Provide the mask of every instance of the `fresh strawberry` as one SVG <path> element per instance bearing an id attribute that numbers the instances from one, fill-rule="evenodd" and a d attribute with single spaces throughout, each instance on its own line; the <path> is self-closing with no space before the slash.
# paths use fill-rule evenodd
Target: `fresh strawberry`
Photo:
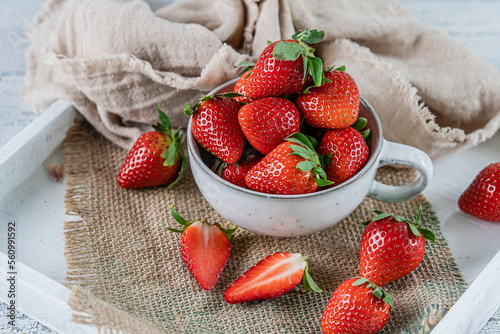
<path id="1" fill-rule="evenodd" d="M 283 142 L 286 137 L 300 130 L 300 113 L 294 104 L 287 99 L 276 97 L 267 97 L 252 102 L 244 106 L 239 110 L 238 117 L 239 123 L 244 134 L 247 139 L 252 146 L 264 155 L 269 153 L 277 146 Z"/>
<path id="2" fill-rule="evenodd" d="M 234 98 L 234 99 L 239 102 L 244 103 L 248 103 L 254 100 L 250 99 L 247 95 L 246 90 L 248 83 L 248 78 L 251 72 L 250 70 L 247 71 L 243 72 L 243 73 L 238 80 L 235 85 L 233 90 L 236 94 L 237 93 L 242 95 Z"/>
<path id="3" fill-rule="evenodd" d="M 426 229 L 420 228 L 421 207 L 417 214 L 416 223 L 395 215 L 372 210 L 378 215 L 371 220 L 365 223 L 367 226 L 362 236 L 360 252 L 360 268 L 359 275 L 368 279 L 379 286 L 383 286 L 393 281 L 410 273 L 419 265 L 423 258 L 425 251 L 425 239 L 435 241 L 435 236 L 431 231 Z"/>
<path id="4" fill-rule="evenodd" d="M 237 227 L 233 224 L 231 229 L 225 229 L 216 223 L 212 225 L 202 220 L 188 221 L 183 218 L 174 210 L 172 205 L 171 212 L 175 220 L 183 226 L 181 230 L 165 227 L 169 231 L 182 233 L 180 243 L 181 255 L 184 263 L 203 289 L 210 290 L 216 285 L 220 275 L 226 264 L 230 255 L 230 242 Z"/>
<path id="5" fill-rule="evenodd" d="M 489 165 L 482 170 L 460 197 L 458 203 L 460 209 L 464 212 L 482 220 L 494 222 L 500 222 L 500 161 Z"/>
<path id="6" fill-rule="evenodd" d="M 212 169 L 221 177 L 225 180 L 231 183 L 244 188 L 248 188 L 245 183 L 245 179 L 246 173 L 258 163 L 264 156 L 258 152 L 252 147 L 244 150 L 241 159 L 237 162 L 233 164 L 228 164 L 224 162 L 219 159 L 213 164 Z"/>
<path id="7" fill-rule="evenodd" d="M 324 31 L 310 30 L 296 32 L 291 39 L 277 41 L 267 46 L 260 55 L 247 80 L 245 91 L 247 96 L 253 99 L 256 99 L 273 96 L 281 96 L 300 93 L 309 85 L 311 77 L 316 86 L 322 85 L 324 79 L 321 59 L 314 56 L 314 50 L 307 43 L 312 44 L 320 42 L 324 36 Z M 245 66 L 249 69 L 247 61 L 239 66 Z"/>
<path id="8" fill-rule="evenodd" d="M 321 320 L 321 329 L 324 334 L 374 334 L 381 330 L 389 320 L 392 303 L 392 297 L 379 287 L 364 278 L 352 278 L 345 281 L 335 290 L 326 307 Z"/>
<path id="9" fill-rule="evenodd" d="M 238 161 L 242 154 L 245 143 L 245 138 L 238 122 L 238 114 L 241 104 L 232 98 L 241 95 L 233 93 L 225 93 L 225 94 L 201 97 L 200 102 L 191 107 L 187 103 L 184 110 L 187 115 L 192 115 L 191 123 L 193 135 L 200 145 L 215 156 L 228 163 L 234 163 Z"/>
<path id="10" fill-rule="evenodd" d="M 170 183 L 169 187 L 175 185 L 181 178 L 186 166 L 186 158 L 181 145 L 182 135 L 179 134 L 179 129 L 172 135 L 170 121 L 167 115 L 160 110 L 157 106 L 160 122 L 152 126 L 156 131 L 151 131 L 144 134 L 139 137 L 129 152 L 117 176 L 117 181 L 120 186 L 128 189 L 132 188 L 151 187 L 158 186 Z"/>
<path id="11" fill-rule="evenodd" d="M 325 77 L 328 81 L 318 87 L 311 88 L 305 93 L 298 96 L 296 100 L 297 105 L 305 122 L 314 127 L 332 129 L 338 129 L 348 127 L 354 123 L 358 117 L 359 107 L 359 91 L 357 85 L 351 76 L 344 71 L 344 67 L 326 72 Z"/>
<path id="12" fill-rule="evenodd" d="M 308 139 L 302 133 L 296 133 L 291 136 L 283 143 L 279 145 L 267 155 L 246 174 L 245 181 L 247 187 L 253 190 L 266 193 L 281 194 L 301 194 L 314 192 L 318 186 L 324 186 L 332 184 L 332 182 L 325 180 L 326 174 L 322 167 L 324 162 L 316 152 Z"/>
<path id="13" fill-rule="evenodd" d="M 331 154 L 331 158 L 329 163 L 325 168 L 328 180 L 332 181 L 334 185 L 340 184 L 351 178 L 363 168 L 367 161 L 369 156 L 369 150 L 364 137 L 355 127 L 348 127 L 341 129 L 329 130 L 322 138 L 321 142 L 318 148 L 318 152 L 323 155 Z M 357 121 L 364 124 L 359 126 L 363 127 L 366 123 L 366 118 L 361 118 Z M 363 132 L 368 135 L 370 132 Z"/>
<path id="14" fill-rule="evenodd" d="M 226 302 L 233 304 L 263 299 L 271 299 L 276 298 L 290 291 L 302 281 L 305 289 L 309 291 L 323 292 L 314 282 L 308 269 L 307 258 L 299 254 L 295 254 L 283 252 L 279 252 L 268 256 L 252 267 L 228 287 L 224 294 L 224 298 Z"/>

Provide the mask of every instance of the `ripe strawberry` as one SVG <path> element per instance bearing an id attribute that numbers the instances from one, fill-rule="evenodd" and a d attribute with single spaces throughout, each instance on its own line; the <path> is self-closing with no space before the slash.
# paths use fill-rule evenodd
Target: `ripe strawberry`
<path id="1" fill-rule="evenodd" d="M 243 103 L 248 103 L 254 100 L 250 99 L 247 95 L 246 90 L 248 83 L 248 78 L 252 71 L 248 70 L 243 73 L 238 80 L 235 85 L 233 89 L 234 92 L 243 95 L 233 98 L 237 101 Z"/>
<path id="2" fill-rule="evenodd" d="M 287 99 L 276 97 L 269 97 L 254 101 L 244 106 L 239 110 L 238 117 L 239 123 L 246 138 L 253 147 L 263 154 L 267 154 L 284 141 L 286 137 L 300 130 L 300 113 L 294 104 Z"/>
<path id="3" fill-rule="evenodd" d="M 224 294 L 224 298 L 226 302 L 233 304 L 263 299 L 271 299 L 276 298 L 290 291 L 298 284 L 302 281 L 307 291 L 323 292 L 314 282 L 308 269 L 307 258 L 299 254 L 295 254 L 283 252 L 279 252 L 268 256 L 252 267 L 228 287 Z"/>
<path id="4" fill-rule="evenodd" d="M 226 264 L 230 255 L 230 242 L 237 227 L 233 224 L 231 229 L 224 229 L 218 224 L 211 225 L 206 222 L 197 220 L 191 222 L 184 219 L 174 210 L 172 205 L 171 212 L 175 220 L 183 226 L 182 230 L 165 227 L 169 231 L 182 233 L 180 241 L 181 254 L 184 263 L 203 289 L 210 290 L 214 287 L 218 280 L 220 275 Z"/>
<path id="5" fill-rule="evenodd" d="M 323 155 L 331 154 L 331 159 L 325 169 L 327 175 L 327 179 L 331 181 L 336 185 L 340 184 L 351 178 L 363 168 L 367 161 L 369 156 L 369 150 L 363 135 L 356 129 L 352 127 L 330 130 L 324 135 L 318 148 L 318 152 Z M 366 119 L 363 118 L 359 121 L 366 123 Z"/>
<path id="6" fill-rule="evenodd" d="M 266 193 L 281 194 L 301 194 L 314 192 L 318 186 L 324 186 L 332 184 L 330 181 L 324 180 L 326 174 L 322 167 L 323 162 L 316 152 L 308 139 L 302 133 L 295 133 L 285 141 L 268 154 L 246 174 L 245 182 L 248 187 L 253 190 Z"/>
<path id="7" fill-rule="evenodd" d="M 464 212 L 482 220 L 494 222 L 500 222 L 500 161 L 489 165 L 482 170 L 460 197 L 458 203 L 460 209 Z"/>
<path id="8" fill-rule="evenodd" d="M 170 121 L 167 115 L 160 110 L 157 106 L 160 122 L 152 126 L 156 131 L 151 131 L 144 134 L 139 137 L 129 152 L 117 176 L 117 181 L 120 186 L 126 189 L 158 186 L 170 183 L 169 187 L 175 185 L 181 178 L 186 166 L 186 159 L 181 144 L 182 135 L 179 134 L 179 130 L 172 134 Z"/>
<path id="9" fill-rule="evenodd" d="M 242 157 L 239 161 L 233 164 L 228 164 L 218 159 L 212 168 L 217 174 L 225 180 L 231 183 L 244 188 L 248 188 L 245 183 L 245 179 L 246 173 L 258 163 L 264 156 L 257 152 L 254 148 L 251 147 L 243 152 Z"/>
<path id="10" fill-rule="evenodd" d="M 324 334 L 345 334 L 349 333 L 368 334 L 374 334 L 381 330 L 389 320 L 392 303 L 392 297 L 379 287 L 364 278 L 352 278 L 345 281 L 335 290 L 326 307 L 321 320 L 321 329 Z"/>
<path id="11" fill-rule="evenodd" d="M 348 127 L 354 123 L 358 117 L 359 107 L 359 91 L 357 85 L 351 76 L 344 71 L 344 66 L 339 69 L 325 72 L 325 76 L 329 81 L 318 87 L 313 87 L 307 92 L 298 96 L 296 102 L 299 109 L 304 118 L 304 121 L 314 127 L 332 129 L 338 129 Z"/>
<path id="12" fill-rule="evenodd" d="M 435 236 L 431 231 L 420 227 L 421 207 L 415 223 L 402 217 L 373 210 L 378 215 L 370 221 L 366 222 L 367 226 L 362 236 L 360 255 L 360 268 L 359 275 L 368 279 L 379 286 L 383 286 L 410 273 L 419 265 L 423 258 L 425 251 L 425 239 L 435 241 Z"/>
<path id="13" fill-rule="evenodd" d="M 233 93 L 226 93 L 224 94 L 201 97 L 200 102 L 191 107 L 187 103 L 184 110 L 187 115 L 192 115 L 192 134 L 200 145 L 215 156 L 228 163 L 234 163 L 238 161 L 242 154 L 245 143 L 245 138 L 240 128 L 237 117 L 241 104 L 236 101 L 232 98 L 240 95 Z"/>
<path id="14" fill-rule="evenodd" d="M 260 55 L 247 80 L 245 91 L 247 96 L 253 99 L 256 99 L 273 96 L 281 96 L 300 93 L 306 88 L 309 83 L 311 76 L 316 86 L 320 86 L 323 81 L 322 69 L 323 65 L 321 59 L 314 56 L 314 50 L 307 43 L 311 44 L 320 42 L 324 36 L 324 31 L 310 30 L 296 32 L 292 37 L 292 39 L 277 41 L 267 46 Z M 248 69 L 248 61 L 239 65 L 244 66 Z"/>

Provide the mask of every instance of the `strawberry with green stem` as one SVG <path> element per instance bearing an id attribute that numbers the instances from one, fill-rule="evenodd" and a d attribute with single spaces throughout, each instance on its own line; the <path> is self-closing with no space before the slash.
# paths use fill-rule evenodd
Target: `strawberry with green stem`
<path id="1" fill-rule="evenodd" d="M 232 304 L 264 299 L 271 299 L 276 298 L 290 291 L 301 282 L 307 291 L 323 292 L 315 283 L 309 270 L 307 260 L 308 256 L 304 256 L 286 252 L 278 252 L 266 257 L 248 270 L 228 287 L 224 294 L 225 301 Z"/>
<path id="2" fill-rule="evenodd" d="M 267 155 L 246 174 L 245 182 L 248 187 L 253 190 L 266 193 L 279 194 L 299 194 L 312 193 L 319 187 L 331 185 L 331 181 L 326 180 L 326 174 L 323 167 L 328 164 L 330 156 L 320 156 L 315 150 L 309 139 L 304 135 L 300 133 L 295 133 L 288 137 L 285 142 L 279 145 Z"/>
<path id="3" fill-rule="evenodd" d="M 352 278 L 343 282 L 333 293 L 326 307 L 321 320 L 321 329 L 324 334 L 345 334 L 352 333 L 373 334 L 379 332 L 385 325 L 389 319 L 392 306 L 392 298 L 387 292 L 365 278 Z"/>
<path id="4" fill-rule="evenodd" d="M 117 183 L 122 187 L 127 189 L 158 186 L 170 183 L 169 188 L 173 186 L 182 178 L 186 165 L 186 157 L 181 146 L 182 136 L 178 130 L 172 134 L 170 120 L 166 114 L 160 110 L 160 106 L 157 106 L 160 122 L 152 126 L 155 130 L 143 134 L 138 138 L 129 152 L 117 176 Z"/>
<path id="5" fill-rule="evenodd" d="M 290 94 L 299 94 L 310 84 L 311 79 L 315 86 L 321 86 L 326 80 L 323 74 L 323 65 L 322 60 L 314 55 L 314 49 L 308 45 L 318 43 L 324 38 L 324 31 L 308 30 L 303 31 L 299 31 L 294 34 L 291 39 L 277 41 L 268 45 L 261 54 L 253 67 L 250 62 L 244 62 L 238 65 L 244 67 L 244 71 L 252 70 L 246 81 L 245 86 L 245 91 L 247 96 L 252 99 L 256 99 L 273 96 L 282 96 Z"/>
<path id="6" fill-rule="evenodd" d="M 325 71 L 324 75 L 327 80 L 324 84 L 318 87 L 313 87 L 297 97 L 296 103 L 303 117 L 305 122 L 314 127 L 329 129 L 339 129 L 351 126 L 355 122 L 358 117 L 360 100 L 358 87 L 355 81 L 349 74 L 345 72 L 345 65 L 334 70 L 330 68 Z"/>
<path id="7" fill-rule="evenodd" d="M 415 222 L 393 214 L 385 213 L 375 210 L 371 210 L 377 215 L 371 220 L 363 224 L 367 225 L 362 237 L 360 251 L 360 268 L 359 275 L 370 280 L 379 286 L 383 286 L 400 278 L 409 274 L 418 267 L 424 256 L 426 244 L 425 239 L 435 242 L 435 237 L 432 231 L 420 227 L 422 208 L 420 208 L 417 214 Z"/>
<path id="8" fill-rule="evenodd" d="M 182 260 L 203 289 L 210 290 L 216 285 L 217 281 L 229 258 L 231 252 L 230 241 L 232 239 L 237 228 L 233 223 L 230 229 L 225 229 L 219 223 L 211 224 L 207 223 L 205 219 L 201 220 L 188 221 L 183 218 L 174 210 L 172 205 L 171 210 L 172 215 L 177 222 L 183 226 L 182 229 L 177 229 L 165 227 L 169 231 L 181 233 L 180 245 Z"/>
<path id="9" fill-rule="evenodd" d="M 366 118 L 361 117 L 350 127 L 341 129 L 329 130 L 323 136 L 317 151 L 323 155 L 331 154 L 331 160 L 325 168 L 328 180 L 332 181 L 334 185 L 340 184 L 351 178 L 365 166 L 369 156 L 369 150 L 367 143 L 371 135 L 371 130 L 360 131 L 365 127 L 367 122 Z"/>
<path id="10" fill-rule="evenodd" d="M 207 96 L 203 96 L 198 103 L 191 107 L 187 103 L 183 112 L 187 115 L 192 115 L 191 124 L 193 136 L 201 146 L 214 155 L 227 163 L 234 163 L 238 161 L 242 154 L 245 143 L 245 138 L 238 122 L 238 114 L 241 104 L 233 99 L 233 98 L 242 96 L 240 94 L 229 92 L 231 93 L 218 94 Z"/>

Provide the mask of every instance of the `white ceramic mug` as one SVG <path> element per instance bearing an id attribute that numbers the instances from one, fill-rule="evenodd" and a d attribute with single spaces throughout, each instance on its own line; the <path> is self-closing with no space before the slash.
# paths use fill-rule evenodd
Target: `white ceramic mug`
<path id="1" fill-rule="evenodd" d="M 433 171 L 432 162 L 426 153 L 413 147 L 387 141 L 383 137 L 380 121 L 374 110 L 365 99 L 361 98 L 359 115 L 368 119 L 367 127 L 372 130 L 372 136 L 369 142 L 370 154 L 368 161 L 361 171 L 345 182 L 332 188 L 309 194 L 297 195 L 283 195 L 267 194 L 241 188 L 226 181 L 213 172 L 205 163 L 208 153 L 200 147 L 192 135 L 190 119 L 188 127 L 187 141 L 190 166 L 196 183 L 205 198 L 215 210 L 225 218 L 240 227 L 259 234 L 280 237 L 289 237 L 309 234 L 320 231 L 334 225 L 354 211 L 366 196 L 386 202 L 400 202 L 409 200 L 421 193 L 431 179 Z M 417 169 L 420 175 L 416 181 L 403 186 L 394 186 L 386 185 L 374 180 L 378 167 L 394 164 L 406 165 Z M 232 80 L 214 90 L 210 94 L 231 91 L 236 81 Z"/>

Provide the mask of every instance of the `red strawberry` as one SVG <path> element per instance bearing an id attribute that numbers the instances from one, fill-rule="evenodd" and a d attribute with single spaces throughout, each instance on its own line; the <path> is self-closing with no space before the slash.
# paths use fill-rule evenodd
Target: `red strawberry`
<path id="1" fill-rule="evenodd" d="M 240 187 L 247 188 L 245 183 L 245 179 L 246 173 L 258 163 L 264 156 L 257 152 L 253 147 L 244 151 L 241 159 L 237 162 L 233 164 L 228 164 L 219 160 L 212 166 L 212 169 L 220 176 L 225 180 Z"/>
<path id="2" fill-rule="evenodd" d="M 410 273 L 419 265 L 423 258 L 425 251 L 425 239 L 435 241 L 435 236 L 431 231 L 419 227 L 422 208 L 417 215 L 416 223 L 401 217 L 373 210 L 378 215 L 370 221 L 364 224 L 368 224 L 362 236 L 360 255 L 360 268 L 359 275 L 368 279 L 379 286 L 383 286 L 393 281 Z"/>
<path id="3" fill-rule="evenodd" d="M 253 99 L 257 99 L 267 97 L 301 93 L 308 84 L 311 76 L 316 86 L 318 86 L 323 82 L 322 67 L 323 67 L 321 59 L 314 56 L 314 50 L 307 43 L 311 44 L 320 42 L 324 35 L 323 31 L 310 30 L 296 32 L 292 37 L 292 39 L 277 41 L 267 46 L 260 55 L 247 80 L 245 91 L 247 96 Z M 248 69 L 248 61 L 239 65 L 244 66 Z"/>
<path id="4" fill-rule="evenodd" d="M 348 127 L 342 129 L 330 130 L 324 135 L 318 148 L 318 152 L 323 155 L 327 155 L 332 154 L 328 164 L 325 168 L 327 175 L 327 179 L 331 181 L 336 185 L 340 184 L 351 178 L 363 168 L 367 161 L 369 156 L 369 149 L 363 136 L 359 131 L 352 127 Z M 363 118 L 362 120 L 367 120 Z"/>
<path id="5" fill-rule="evenodd" d="M 263 299 L 271 299 L 276 298 L 290 291 L 302 281 L 307 291 L 323 292 L 314 282 L 308 269 L 308 265 L 306 261 L 307 257 L 304 257 L 300 254 L 296 254 L 279 252 L 268 256 L 247 271 L 227 288 L 224 294 L 224 298 L 226 302 L 233 304 Z"/>
<path id="6" fill-rule="evenodd" d="M 364 278 L 352 278 L 345 281 L 335 290 L 326 307 L 321 320 L 321 329 L 324 334 L 346 334 L 350 333 L 367 334 L 374 334 L 381 330 L 389 320 L 392 303 L 392 297 L 383 290 Z"/>
<path id="7" fill-rule="evenodd" d="M 234 92 L 243 95 L 233 98 L 237 101 L 243 103 L 248 103 L 252 101 L 254 101 L 247 96 L 246 90 L 248 83 L 248 78 L 251 72 L 252 71 L 245 71 L 240 77 L 236 83 L 233 90 Z"/>
<path id="8" fill-rule="evenodd" d="M 239 126 L 237 117 L 241 104 L 231 98 L 240 95 L 233 93 L 226 93 L 220 95 L 206 96 L 201 99 L 199 103 L 195 104 L 192 108 L 186 104 L 184 111 L 187 115 L 192 115 L 192 134 L 200 145 L 215 156 L 228 163 L 234 163 L 238 161 L 242 154 L 245 143 L 245 138 Z"/>
<path id="9" fill-rule="evenodd" d="M 318 186 L 322 186 L 331 185 L 330 181 L 324 180 L 326 174 L 323 169 L 321 160 L 308 139 L 303 134 L 297 133 L 291 137 L 287 138 L 285 142 L 279 145 L 248 172 L 245 178 L 245 182 L 248 187 L 253 190 L 266 193 L 281 194 L 301 194 L 314 192 Z"/>
<path id="10" fill-rule="evenodd" d="M 144 134 L 139 137 L 129 152 L 117 176 L 117 181 L 120 186 L 127 189 L 134 188 L 159 186 L 170 183 L 170 187 L 177 183 L 182 177 L 186 164 L 186 158 L 182 149 L 181 144 L 182 135 L 179 134 L 179 130 L 172 134 L 170 121 L 166 114 L 161 111 L 157 106 L 160 122 L 152 127 L 156 130 Z"/>
<path id="11" fill-rule="evenodd" d="M 359 91 L 355 82 L 351 76 L 344 71 L 344 66 L 340 69 L 326 72 L 325 77 L 331 82 L 327 82 L 320 86 L 311 88 L 308 93 L 301 94 L 297 97 L 296 102 L 300 111 L 304 118 L 304 121 L 312 126 L 320 128 L 337 129 L 348 127 L 354 123 L 358 117 L 359 107 Z"/>
<path id="12" fill-rule="evenodd" d="M 173 205 L 171 211 L 173 216 L 176 221 L 183 225 L 183 229 L 181 230 L 166 227 L 167 230 L 182 233 L 180 241 L 181 254 L 184 263 L 203 289 L 210 290 L 214 287 L 218 280 L 220 275 L 226 264 L 230 255 L 230 242 L 237 227 L 233 224 L 231 229 L 224 229 L 218 224 L 211 225 L 206 222 L 197 220 L 191 222 L 186 220 L 176 213 Z"/>
<path id="13" fill-rule="evenodd" d="M 494 222 L 500 222 L 500 162 L 496 162 L 491 164 L 483 169 L 476 177 L 471 184 L 460 197 L 458 203 L 460 209 L 464 212 L 482 220 Z"/>
<path id="14" fill-rule="evenodd" d="M 294 104 L 287 99 L 276 97 L 269 97 L 254 101 L 244 106 L 239 110 L 238 117 L 239 123 L 246 138 L 253 147 L 263 154 L 267 154 L 284 141 L 286 137 L 300 130 L 300 113 Z"/>

